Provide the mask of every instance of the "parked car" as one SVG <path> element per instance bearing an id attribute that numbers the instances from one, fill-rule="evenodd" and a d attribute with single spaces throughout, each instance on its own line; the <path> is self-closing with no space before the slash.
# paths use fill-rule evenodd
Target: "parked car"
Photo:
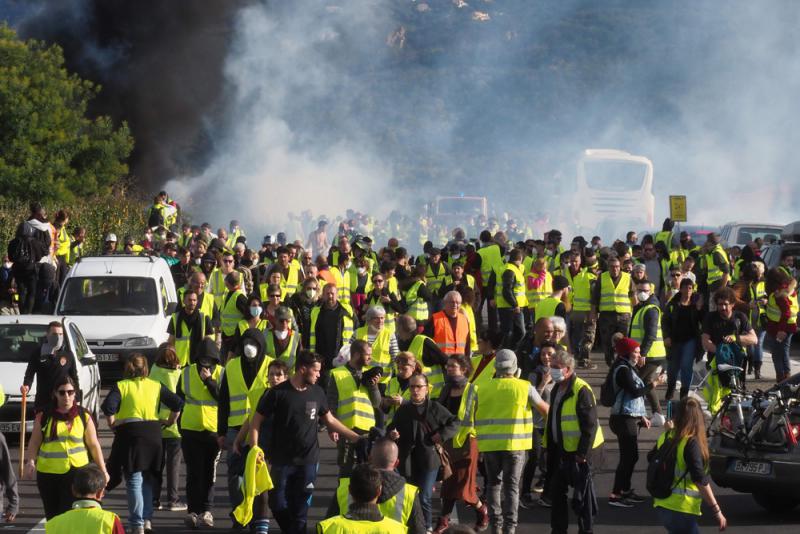
<path id="1" fill-rule="evenodd" d="M 726 248 L 737 246 L 741 247 L 758 238 L 763 239 L 765 243 L 769 243 L 776 242 L 780 239 L 784 226 L 777 224 L 731 222 L 724 225 L 720 232 L 721 241 Z"/>
<path id="2" fill-rule="evenodd" d="M 27 365 L 31 355 L 38 351 L 45 338 L 49 323 L 59 318 L 49 315 L 0 316 L 0 382 L 6 395 L 6 402 L 0 409 L 0 430 L 8 436 L 12 436 L 20 432 L 22 395 L 20 391 Z M 89 410 L 95 417 L 99 414 L 101 381 L 96 359 L 86 342 L 77 324 L 68 318 L 62 319 L 65 335 L 65 353 L 72 358 L 78 372 L 78 387 L 81 392 L 81 404 Z M 32 431 L 34 414 L 33 403 L 36 391 L 36 379 L 27 394 L 26 431 Z"/>
<path id="3" fill-rule="evenodd" d="M 171 315 L 177 309 L 177 294 L 168 265 L 162 258 L 147 256 L 114 255 L 110 256 L 80 258 L 68 273 L 60 292 L 56 308 L 57 315 L 68 317 L 79 325 L 97 359 L 103 378 L 118 379 L 122 374 L 123 364 L 132 353 L 143 353 L 152 363 L 157 347 L 168 339 L 167 328 Z"/>
<path id="4" fill-rule="evenodd" d="M 796 258 L 800 258 L 800 242 L 780 242 L 764 246 L 761 250 L 761 257 L 766 265 L 767 269 L 777 267 L 780 263 L 781 258 L 785 252 L 792 255 Z M 800 264 L 796 259 L 796 265 Z"/>

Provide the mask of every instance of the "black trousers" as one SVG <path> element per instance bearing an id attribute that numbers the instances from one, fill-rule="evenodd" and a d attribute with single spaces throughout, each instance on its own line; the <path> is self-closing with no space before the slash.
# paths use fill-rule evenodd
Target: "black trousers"
<path id="1" fill-rule="evenodd" d="M 219 448 L 216 437 L 216 433 L 205 431 L 194 431 L 182 430 L 181 448 L 186 465 L 186 488 L 188 512 L 199 514 L 212 509 L 214 500 L 214 486 L 216 475 L 216 466 L 219 459 Z"/>
<path id="2" fill-rule="evenodd" d="M 154 483 L 153 494 L 154 502 L 160 503 L 161 491 L 163 486 L 164 472 L 166 468 L 166 489 L 167 499 L 163 504 L 173 504 L 179 501 L 178 485 L 181 456 L 181 438 L 162 438 L 162 447 L 161 470 Z"/>
<path id="3" fill-rule="evenodd" d="M 520 490 L 520 494 L 530 493 L 535 475 L 538 466 L 543 479 L 546 478 L 546 464 L 541 463 L 544 460 L 542 442 L 542 431 L 538 428 L 534 428 L 533 433 L 532 448 L 529 452 L 526 464 L 523 471 L 522 480 Z"/>
<path id="4" fill-rule="evenodd" d="M 551 534 L 567 534 L 569 523 L 569 504 L 568 494 L 571 483 L 570 477 L 571 469 L 570 463 L 575 462 L 574 453 L 564 453 L 556 444 L 547 448 L 548 460 L 548 475 L 550 479 L 550 495 L 552 499 L 551 520 Z M 591 516 L 587 518 L 582 514 L 578 514 L 578 520 L 579 534 L 591 534 L 593 527 Z"/>
<path id="5" fill-rule="evenodd" d="M 71 487 L 75 469 L 71 469 L 66 474 L 54 474 L 37 472 L 37 486 L 41 496 L 46 519 L 50 519 L 71 509 L 71 506 L 75 499 L 72 494 Z"/>
<path id="6" fill-rule="evenodd" d="M 631 479 L 637 462 L 639 458 L 638 445 L 639 418 L 621 415 L 611 415 L 609 421 L 611 430 L 617 437 L 619 448 L 619 462 L 616 469 L 612 493 L 618 495 L 631 489 Z"/>

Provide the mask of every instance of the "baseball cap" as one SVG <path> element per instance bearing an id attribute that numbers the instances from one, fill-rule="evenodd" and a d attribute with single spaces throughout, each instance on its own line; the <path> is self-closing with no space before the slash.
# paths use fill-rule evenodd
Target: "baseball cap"
<path id="1" fill-rule="evenodd" d="M 111 233 L 107 234 L 104 241 L 107 242 L 116 242 L 118 241 L 117 237 L 114 233 Z"/>
<path id="2" fill-rule="evenodd" d="M 514 352 L 508 349 L 502 349 L 497 352 L 495 358 L 495 370 L 504 374 L 515 374 L 518 368 L 517 362 L 517 358 Z"/>

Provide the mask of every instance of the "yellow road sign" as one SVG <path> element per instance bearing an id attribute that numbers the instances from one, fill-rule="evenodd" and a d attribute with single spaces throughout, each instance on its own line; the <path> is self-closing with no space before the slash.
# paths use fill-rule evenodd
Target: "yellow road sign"
<path id="1" fill-rule="evenodd" d="M 687 207 L 686 196 L 680 195 L 672 195 L 669 197 L 670 209 L 670 217 L 673 221 L 680 222 L 687 222 Z"/>

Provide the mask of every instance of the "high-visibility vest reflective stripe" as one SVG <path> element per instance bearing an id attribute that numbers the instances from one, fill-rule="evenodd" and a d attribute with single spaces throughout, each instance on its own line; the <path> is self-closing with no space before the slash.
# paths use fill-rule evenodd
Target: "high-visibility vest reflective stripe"
<path id="1" fill-rule="evenodd" d="M 415 355 L 415 357 L 422 367 L 424 375 L 428 378 L 429 388 L 429 394 L 430 398 L 437 398 L 445 381 L 444 377 L 444 373 L 441 365 L 434 365 L 430 367 L 426 366 L 423 362 L 424 343 L 426 339 L 432 339 L 420 334 L 415 336 L 409 346 L 408 351 Z"/>
<path id="2" fill-rule="evenodd" d="M 484 384 L 493 378 L 496 372 L 495 365 L 495 361 L 494 356 L 483 369 L 480 374 L 476 375 L 480 362 L 483 357 L 482 355 L 471 357 L 472 368 L 472 372 L 469 378 L 469 381 L 480 388 Z"/>
<path id="3" fill-rule="evenodd" d="M 766 314 L 766 306 L 759 302 L 759 300 L 766 298 L 765 283 L 764 281 L 759 281 L 754 285 L 751 283 L 748 288 L 749 291 L 750 301 L 757 303 L 757 311 L 751 311 L 751 323 L 754 328 L 760 328 L 764 326 L 761 323 L 761 316 Z"/>
<path id="4" fill-rule="evenodd" d="M 120 407 L 115 417 L 116 424 L 119 425 L 136 422 L 153 421 L 159 421 L 158 409 L 160 402 L 161 385 L 158 381 L 145 377 L 121 380 L 117 384 L 121 397 Z"/>
<path id="5" fill-rule="evenodd" d="M 86 432 L 82 413 L 72 420 L 71 430 L 67 428 L 66 422 L 49 418 L 42 431 L 44 437 L 37 456 L 36 468 L 38 472 L 53 474 L 66 474 L 70 469 L 85 466 L 90 462 L 84 441 Z M 50 439 L 51 433 L 51 426 L 56 423 L 56 439 Z"/>
<path id="6" fill-rule="evenodd" d="M 66 260 L 67 264 L 71 266 L 75 264 L 78 258 L 83 257 L 83 252 L 84 248 L 82 243 L 78 245 L 72 246 L 75 240 L 72 238 L 70 238 L 70 246 L 68 251 Z"/>
<path id="7" fill-rule="evenodd" d="M 515 378 L 495 378 L 481 385 L 478 390 L 478 404 L 474 419 L 474 423 L 480 452 L 530 450 L 533 430 L 533 420 L 528 398 L 530 382 Z"/>
<path id="8" fill-rule="evenodd" d="M 593 399 L 595 398 L 591 386 L 582 379 L 576 376 L 572 388 L 572 394 L 563 401 L 561 411 L 560 426 L 562 437 L 562 447 L 567 452 L 576 452 L 580 439 L 580 429 L 576 407 L 579 393 L 582 388 L 587 388 Z M 592 449 L 599 447 L 604 442 L 603 431 L 598 423 L 592 447 Z M 548 415 L 548 425 L 550 415 L 554 412 L 551 410 Z"/>
<path id="9" fill-rule="evenodd" d="M 774 293 L 769 295 L 768 303 L 766 307 L 766 313 L 768 320 L 775 323 L 780 322 L 782 312 L 775 299 Z M 787 320 L 787 324 L 792 325 L 797 323 L 797 316 L 799 308 L 798 305 L 798 298 L 796 293 L 788 296 L 790 303 L 790 316 Z"/>
<path id="10" fill-rule="evenodd" d="M 236 357 L 230 360 L 225 367 L 224 377 L 228 384 L 229 396 L 229 413 L 227 422 L 229 427 L 240 427 L 246 419 L 250 418 L 264 392 L 269 386 L 267 378 L 267 367 L 273 359 L 266 355 L 249 388 L 244 380 L 241 363 L 241 357 Z"/>
<path id="11" fill-rule="evenodd" d="M 81 533 L 88 532 L 100 534 L 112 534 L 115 521 L 117 517 L 115 513 L 103 510 L 99 505 L 94 507 L 80 508 L 74 508 L 56 516 L 48 520 L 45 524 L 45 530 L 46 534 L 65 534 L 72 533 L 76 534 Z"/>
<path id="12" fill-rule="evenodd" d="M 666 358 L 666 348 L 664 344 L 661 326 L 661 317 L 662 313 L 659 307 L 653 304 L 649 304 L 640 308 L 634 316 L 631 322 L 630 333 L 630 337 L 635 340 L 641 345 L 644 339 L 645 332 L 644 323 L 644 317 L 648 310 L 654 309 L 658 312 L 657 329 L 657 333 L 656 337 L 653 341 L 647 354 L 642 354 L 648 358 Z"/>
<path id="13" fill-rule="evenodd" d="M 389 351 L 391 338 L 392 334 L 384 327 L 376 336 L 371 346 L 372 350 L 372 367 L 380 367 L 382 371 L 381 383 L 388 383 L 392 376 L 393 372 L 393 364 L 391 355 Z M 368 339 L 368 325 L 357 328 L 355 338 L 366 342 Z"/>
<path id="14" fill-rule="evenodd" d="M 466 315 L 469 322 L 470 344 L 470 349 L 473 353 L 478 350 L 477 337 L 477 330 L 474 312 L 473 307 L 466 303 L 462 303 L 460 308 Z"/>
<path id="15" fill-rule="evenodd" d="M 406 483 L 394 496 L 376 505 L 384 517 L 390 518 L 405 525 L 410 517 L 418 490 L 416 486 Z M 352 500 L 349 490 L 350 478 L 341 478 L 336 492 L 336 496 L 339 507 L 340 514 L 344 515 L 348 513 Z"/>
<path id="16" fill-rule="evenodd" d="M 340 302 L 345 312 L 342 316 L 342 338 L 343 342 L 349 341 L 353 335 L 354 323 L 349 308 Z M 319 305 L 312 308 L 310 316 L 310 329 L 309 350 L 313 352 L 316 351 L 316 326 L 321 307 Z"/>
<path id="17" fill-rule="evenodd" d="M 390 397 L 396 395 L 400 395 L 405 400 L 410 400 L 410 389 L 408 388 L 402 391 L 397 377 L 392 377 L 388 383 L 386 389 L 385 396 Z M 397 410 L 398 406 L 391 405 L 389 408 L 386 419 L 386 424 L 390 424 Z"/>
<path id="18" fill-rule="evenodd" d="M 408 530 L 405 525 L 390 518 L 386 517 L 379 521 L 360 521 L 346 518 L 342 514 L 322 521 L 318 524 L 317 529 L 318 534 L 406 534 Z"/>
<path id="19" fill-rule="evenodd" d="M 191 342 L 192 332 L 185 323 L 178 321 L 178 313 L 172 314 L 172 321 L 175 340 L 175 350 L 182 368 L 189 364 L 191 349 Z M 201 331 L 201 338 L 206 337 L 205 325 L 206 327 L 206 316 L 200 311 L 198 319 Z"/>
<path id="20" fill-rule="evenodd" d="M 711 285 L 723 278 L 723 273 L 719 266 L 718 267 L 714 261 L 714 253 L 719 253 L 725 264 L 730 264 L 727 255 L 721 245 L 717 244 L 712 251 L 705 255 L 707 272 L 707 284 Z"/>
<path id="21" fill-rule="evenodd" d="M 591 311 L 591 281 L 596 280 L 596 276 L 585 269 L 581 269 L 574 277 L 567 267 L 563 273 L 570 283 L 572 289 L 569 294 L 569 299 L 572 305 L 572 311 Z"/>
<path id="22" fill-rule="evenodd" d="M 217 432 L 217 420 L 218 404 L 200 378 L 197 365 L 193 364 L 184 368 L 181 377 L 181 387 L 185 397 L 185 403 L 180 425 L 181 430 L 209 431 Z M 211 377 L 218 383 L 222 370 L 222 366 L 216 365 Z"/>
<path id="23" fill-rule="evenodd" d="M 540 318 L 547 317 L 551 317 L 555 316 L 558 305 L 562 303 L 561 299 L 551 296 L 544 299 L 539 302 L 536 308 L 536 321 Z"/>
<path id="24" fill-rule="evenodd" d="M 507 263 L 503 272 L 509 271 L 513 272 L 515 278 L 513 287 L 513 291 L 516 301 L 518 307 L 523 308 L 530 305 L 526 295 L 525 277 L 521 266 L 518 266 L 513 263 Z M 496 304 L 498 308 L 509 308 L 513 306 L 503 297 L 503 286 L 502 276 L 496 280 L 495 293 Z"/>
<path id="25" fill-rule="evenodd" d="M 429 262 L 426 269 L 426 283 L 430 291 L 434 293 L 438 292 L 447 276 L 448 276 L 444 265 L 440 263 L 438 272 L 435 275 Z"/>
<path id="26" fill-rule="evenodd" d="M 408 310 L 407 314 L 419 322 L 426 321 L 429 317 L 428 303 L 418 296 L 418 291 L 424 282 L 421 281 L 416 281 L 407 291 L 405 297 L 405 301 L 408 306 Z"/>
<path id="27" fill-rule="evenodd" d="M 552 276 L 550 272 L 544 272 L 545 280 L 538 288 L 533 288 L 527 289 L 527 285 L 526 288 L 527 308 L 535 310 L 541 301 L 552 293 Z M 528 276 L 532 276 L 532 273 L 528 273 Z"/>
<path id="28" fill-rule="evenodd" d="M 339 299 L 349 301 L 351 293 L 351 284 L 350 280 L 351 272 L 348 268 L 343 273 L 339 267 L 330 267 L 329 272 L 333 275 L 336 282 L 336 286 L 338 289 L 338 293 Z"/>
<path id="29" fill-rule="evenodd" d="M 287 277 L 281 276 L 280 286 L 282 290 L 282 300 L 289 296 L 293 295 L 299 288 L 301 268 L 296 261 L 291 261 L 289 264 Z M 263 303 L 268 301 L 262 299 Z"/>
<path id="30" fill-rule="evenodd" d="M 235 334 L 239 321 L 243 319 L 243 315 L 236 306 L 236 302 L 239 296 L 244 296 L 244 293 L 238 289 L 225 296 L 224 303 L 221 309 L 221 332 L 227 336 L 231 336 Z"/>
<path id="31" fill-rule="evenodd" d="M 62 226 L 57 233 L 57 239 L 56 256 L 65 257 L 69 256 L 71 240 L 65 226 Z"/>
<path id="32" fill-rule="evenodd" d="M 216 306 L 221 309 L 222 307 L 224 297 L 227 291 L 224 281 L 226 275 L 221 272 L 218 267 L 211 271 L 209 279 L 208 292 L 213 296 Z"/>
<path id="33" fill-rule="evenodd" d="M 676 455 L 677 453 L 673 482 L 672 494 L 665 499 L 654 499 L 654 507 L 660 507 L 674 511 L 699 516 L 701 515 L 701 504 L 702 498 L 698 487 L 692 480 L 687 470 L 684 453 L 688 438 L 682 438 L 677 447 Z M 665 432 L 658 438 L 657 447 L 660 448 L 663 444 L 669 432 Z"/>
<path id="34" fill-rule="evenodd" d="M 475 288 L 475 280 L 473 276 L 469 274 L 464 273 L 463 278 L 467 282 L 467 286 L 473 289 Z M 451 275 L 447 275 L 442 283 L 446 287 L 453 283 L 453 279 Z M 524 271 L 524 265 L 523 268 Z"/>
<path id="35" fill-rule="evenodd" d="M 289 338 L 289 342 L 282 352 L 279 354 L 276 353 L 274 333 L 270 331 L 265 332 L 266 344 L 266 354 L 272 357 L 272 358 L 281 360 L 285 362 L 289 368 L 289 373 L 294 374 L 295 360 L 299 344 L 300 337 L 299 333 L 295 332 L 290 329 L 288 334 Z"/>
<path id="36" fill-rule="evenodd" d="M 335 368 L 331 371 L 331 375 L 334 379 L 338 394 L 338 406 L 336 416 L 344 425 L 351 429 L 357 429 L 366 431 L 375 426 L 374 410 L 365 387 L 357 384 L 349 369 L 345 366 Z M 363 372 L 369 369 L 365 366 Z"/>
<path id="37" fill-rule="evenodd" d="M 154 365 L 150 372 L 150 377 L 164 386 L 174 394 L 177 388 L 177 384 L 180 379 L 181 373 L 181 369 L 169 369 Z M 162 438 L 180 438 L 180 433 L 176 422 L 169 426 L 162 428 Z M 171 411 L 168 407 L 161 403 L 159 407 L 159 414 L 158 416 L 160 420 L 165 420 L 169 418 Z"/>
<path id="38" fill-rule="evenodd" d="M 266 319 L 260 319 L 255 327 L 251 327 L 248 321 L 244 320 L 239 321 L 237 328 L 238 328 L 239 335 L 243 335 L 245 331 L 251 328 L 255 328 L 262 332 L 266 338 L 267 332 L 270 327 L 270 322 Z"/>
<path id="39" fill-rule="evenodd" d="M 502 272 L 502 268 L 503 264 L 499 245 L 493 243 L 481 247 L 477 252 L 481 258 L 481 264 L 482 286 L 487 288 L 492 272 L 496 272 L 496 276 L 499 276 L 498 271 Z"/>
<path id="40" fill-rule="evenodd" d="M 621 272 L 619 281 L 615 287 L 610 275 L 608 272 L 603 272 L 600 277 L 600 294 L 599 311 L 615 312 L 620 313 L 631 313 L 631 304 L 629 295 L 631 279 L 629 273 Z"/>
<path id="41" fill-rule="evenodd" d="M 468 382 L 463 390 L 457 414 L 457 419 L 459 427 L 458 431 L 453 438 L 453 446 L 460 449 L 466 442 L 468 437 L 476 435 L 474 424 L 474 410 L 476 386 Z"/>
<path id="42" fill-rule="evenodd" d="M 469 336 L 469 321 L 466 315 L 459 310 L 456 319 L 456 327 L 455 332 L 452 327 L 450 318 L 442 311 L 433 314 L 432 319 L 434 335 L 433 339 L 444 354 L 465 354 L 467 348 L 466 343 Z"/>

